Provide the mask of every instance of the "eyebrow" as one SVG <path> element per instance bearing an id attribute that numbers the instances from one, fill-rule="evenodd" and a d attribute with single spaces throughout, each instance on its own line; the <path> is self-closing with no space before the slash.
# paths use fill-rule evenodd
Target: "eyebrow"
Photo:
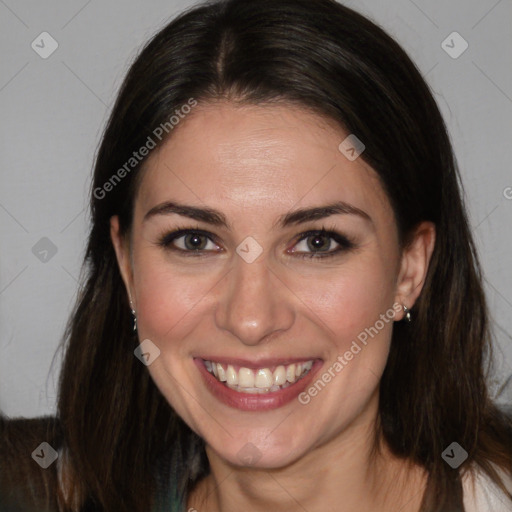
<path id="1" fill-rule="evenodd" d="M 345 214 L 358 216 L 373 224 L 372 218 L 364 211 L 354 206 L 342 201 L 338 201 L 333 203 L 325 205 L 313 207 L 297 209 L 287 213 L 278 218 L 273 227 L 277 226 L 283 228 L 316 220 L 326 218 L 332 215 Z M 221 227 L 231 230 L 231 225 L 224 214 L 217 210 L 210 208 L 201 208 L 194 206 L 182 204 L 172 201 L 168 201 L 157 205 L 149 210 L 144 216 L 143 221 L 144 222 L 157 215 L 170 215 L 175 214 L 210 224 L 214 226 Z"/>

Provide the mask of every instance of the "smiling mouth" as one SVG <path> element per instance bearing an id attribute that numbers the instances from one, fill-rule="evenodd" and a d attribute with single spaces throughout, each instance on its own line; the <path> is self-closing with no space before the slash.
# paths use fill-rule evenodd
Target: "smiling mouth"
<path id="1" fill-rule="evenodd" d="M 301 362 L 284 365 L 277 365 L 273 367 L 266 367 L 253 369 L 241 366 L 216 362 L 208 360 L 203 360 L 206 370 L 227 387 L 235 391 L 243 393 L 259 394 L 263 394 L 276 392 L 286 388 L 305 377 L 311 371 L 314 361 L 313 359 Z"/>

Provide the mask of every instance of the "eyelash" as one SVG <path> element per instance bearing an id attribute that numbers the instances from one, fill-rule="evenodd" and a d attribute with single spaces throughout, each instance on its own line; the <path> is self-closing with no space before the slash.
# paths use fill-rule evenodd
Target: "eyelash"
<path id="1" fill-rule="evenodd" d="M 325 253 L 319 252 L 305 252 L 295 253 L 299 258 L 316 259 L 322 259 L 331 258 L 338 255 L 339 253 L 353 249 L 356 245 L 351 239 L 339 233 L 333 228 L 327 229 L 323 225 L 321 229 L 314 230 L 310 230 L 299 235 L 299 239 L 296 241 L 295 245 L 313 236 L 327 236 L 340 245 L 334 250 Z M 199 228 L 183 227 L 177 227 L 177 229 L 160 237 L 156 244 L 166 249 L 176 252 L 181 252 L 184 257 L 197 257 L 203 256 L 204 251 L 196 251 L 180 249 L 172 246 L 172 242 L 180 238 L 189 234 L 194 234 L 206 237 L 214 243 L 217 243 L 214 235 Z"/>

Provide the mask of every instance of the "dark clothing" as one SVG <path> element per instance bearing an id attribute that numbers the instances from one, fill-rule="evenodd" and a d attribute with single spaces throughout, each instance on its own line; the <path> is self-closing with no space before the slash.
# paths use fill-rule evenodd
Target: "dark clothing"
<path id="1" fill-rule="evenodd" d="M 0 416 L 0 512 L 57 512 L 58 460 L 53 461 L 47 468 L 40 467 L 50 460 L 51 450 L 44 445 L 40 448 L 41 442 L 46 442 L 58 453 L 62 446 L 62 440 L 55 433 L 56 417 L 45 417 L 30 419 L 18 419 L 6 420 Z M 184 512 L 187 504 L 181 502 L 177 493 L 177 477 L 181 463 L 177 455 L 173 457 L 162 458 L 156 469 L 157 477 L 157 489 L 154 506 L 150 512 Z M 94 512 L 94 508 L 85 504 L 83 512 Z"/>

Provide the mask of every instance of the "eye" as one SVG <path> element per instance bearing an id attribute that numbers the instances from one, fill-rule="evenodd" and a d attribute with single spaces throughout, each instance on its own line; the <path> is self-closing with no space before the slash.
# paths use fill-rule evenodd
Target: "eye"
<path id="1" fill-rule="evenodd" d="M 303 233 L 294 248 L 291 252 L 297 254 L 302 258 L 320 258 L 333 257 L 339 253 L 353 248 L 356 245 L 346 237 L 335 231 L 329 231 L 323 228 L 320 230 L 310 231 Z M 333 244 L 337 245 L 333 249 Z M 302 252 L 305 250 L 311 252 Z"/>
<path id="2" fill-rule="evenodd" d="M 173 251 L 180 252 L 186 256 L 199 256 L 203 255 L 203 252 L 219 249 L 218 245 L 214 243 L 214 239 L 212 235 L 199 229 L 179 229 L 161 237 L 158 243 L 160 246 Z"/>

